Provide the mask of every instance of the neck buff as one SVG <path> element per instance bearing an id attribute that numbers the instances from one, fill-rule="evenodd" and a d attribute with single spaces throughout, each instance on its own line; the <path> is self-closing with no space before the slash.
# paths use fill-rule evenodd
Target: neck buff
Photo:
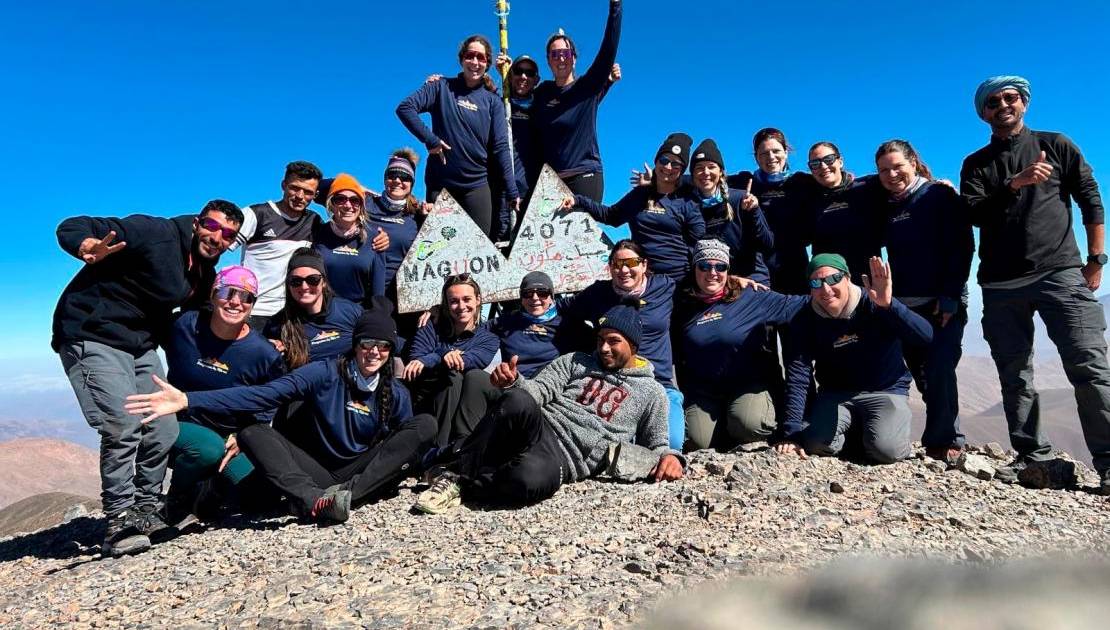
<path id="1" fill-rule="evenodd" d="M 358 389 L 367 393 L 375 392 L 379 379 L 379 374 L 376 373 L 369 377 L 363 376 L 361 372 L 356 365 L 356 361 L 349 361 L 347 365 L 348 374 L 351 378 Z"/>
<path id="2" fill-rule="evenodd" d="M 385 203 L 386 207 L 393 211 L 402 211 L 407 203 L 407 199 L 398 200 L 394 200 L 387 195 L 383 194 L 380 198 Z"/>
<path id="3" fill-rule="evenodd" d="M 551 320 L 559 314 L 554 302 L 551 307 L 544 313 L 538 316 L 535 316 L 522 310 L 521 313 L 527 320 L 533 323 L 543 323 Z"/>
<path id="4" fill-rule="evenodd" d="M 527 97 L 511 97 L 510 100 L 511 103 L 522 109 L 529 109 L 533 103 L 533 98 L 531 94 Z"/>
<path id="5" fill-rule="evenodd" d="M 854 313 L 861 299 L 862 291 L 860 287 L 854 284 L 850 284 L 848 302 L 845 307 L 838 316 L 834 317 L 822 308 L 816 300 L 811 300 L 811 305 L 816 314 L 822 318 L 831 319 L 841 319 L 843 320 L 850 319 Z"/>
<path id="6" fill-rule="evenodd" d="M 348 238 L 352 237 L 358 233 L 360 229 L 360 223 L 358 222 L 354 223 L 348 230 L 342 231 L 334 221 L 328 221 L 328 223 L 334 233 L 339 237 Z"/>
<path id="7" fill-rule="evenodd" d="M 891 194 L 891 198 L 896 201 L 901 201 L 914 194 L 926 183 L 926 179 L 918 175 L 910 185 L 901 194 Z"/>
<path id="8" fill-rule="evenodd" d="M 753 174 L 755 179 L 760 182 L 765 184 L 778 183 L 785 181 L 789 169 L 787 165 L 781 172 L 775 173 L 767 173 L 760 168 L 756 169 Z"/>
<path id="9" fill-rule="evenodd" d="M 614 291 L 620 298 L 640 298 L 646 292 L 647 278 L 646 273 L 637 287 L 627 291 L 618 287 L 615 283 L 611 284 Z"/>
<path id="10" fill-rule="evenodd" d="M 727 287 L 722 287 L 720 290 L 712 294 L 706 294 L 699 291 L 695 292 L 696 297 L 706 304 L 713 304 L 720 301 L 726 294 Z"/>
<path id="11" fill-rule="evenodd" d="M 724 202 L 719 186 L 712 197 L 703 197 L 700 191 L 698 193 L 701 203 L 702 208 L 711 208 Z"/>

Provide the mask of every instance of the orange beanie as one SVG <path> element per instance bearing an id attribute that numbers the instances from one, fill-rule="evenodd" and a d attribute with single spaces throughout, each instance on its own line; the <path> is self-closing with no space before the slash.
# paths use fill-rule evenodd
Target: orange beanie
<path id="1" fill-rule="evenodd" d="M 335 177 L 328 192 L 329 198 L 336 193 L 342 191 L 354 192 L 360 195 L 365 195 L 365 190 L 357 180 L 352 176 L 345 173 L 341 173 Z"/>

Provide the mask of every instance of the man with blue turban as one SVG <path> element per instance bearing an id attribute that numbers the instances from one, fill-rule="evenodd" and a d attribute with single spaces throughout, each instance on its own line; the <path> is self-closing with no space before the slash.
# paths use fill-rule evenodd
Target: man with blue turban
<path id="1" fill-rule="evenodd" d="M 1051 457 L 1052 447 L 1041 430 L 1039 398 L 1033 387 L 1033 312 L 1039 312 L 1074 389 L 1083 432 L 1105 495 L 1110 493 L 1110 371 L 1104 334 L 1106 323 L 1102 306 L 1092 294 L 1101 284 L 1102 268 L 1109 261 L 1104 247 L 1104 211 L 1096 180 L 1078 147 L 1062 133 L 1030 130 L 1023 121 L 1031 96 L 1029 81 L 1019 76 L 997 76 L 980 83 L 974 98 L 977 115 L 992 127 L 990 144 L 965 158 L 961 173 L 961 194 L 967 202 L 972 223 L 980 228 L 978 281 L 983 291 L 983 329 L 998 371 L 1011 442 L 1018 455 L 1014 462 L 998 471 L 998 479 L 1009 482 L 1020 481 L 1024 469 Z M 1087 238 L 1087 257 L 1082 259 L 1073 230 L 1070 200 L 1079 206 Z"/>

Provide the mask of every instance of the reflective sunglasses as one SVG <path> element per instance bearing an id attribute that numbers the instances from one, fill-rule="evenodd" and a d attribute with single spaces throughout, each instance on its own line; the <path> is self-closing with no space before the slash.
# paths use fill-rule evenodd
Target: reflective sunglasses
<path id="1" fill-rule="evenodd" d="M 536 70 L 529 68 L 514 68 L 511 73 L 515 76 L 522 76 L 528 78 L 534 78 L 538 76 L 538 72 Z"/>
<path id="2" fill-rule="evenodd" d="M 808 281 L 810 288 L 816 290 L 822 288 L 822 285 L 827 285 L 831 286 L 836 284 L 845 278 L 846 274 L 843 272 L 838 272 L 822 278 L 813 278 Z"/>
<path id="3" fill-rule="evenodd" d="M 219 232 L 224 240 L 230 241 L 236 238 L 239 232 L 237 228 L 224 227 L 217 221 L 209 217 L 203 217 L 198 220 L 199 226 L 208 231 Z"/>
<path id="4" fill-rule="evenodd" d="M 388 171 L 385 176 L 387 180 L 392 179 L 398 180 L 404 182 L 410 183 L 414 181 L 412 176 L 402 171 Z"/>
<path id="5" fill-rule="evenodd" d="M 675 168 L 682 168 L 686 165 L 680 160 L 664 155 L 659 157 L 656 161 L 659 165 L 666 167 L 671 166 Z"/>
<path id="6" fill-rule="evenodd" d="M 707 260 L 696 262 L 696 267 L 699 271 L 706 272 L 713 271 L 719 273 L 726 273 L 729 269 L 729 264 L 722 262 L 711 262 Z"/>
<path id="7" fill-rule="evenodd" d="M 574 53 L 570 48 L 565 49 L 549 50 L 548 55 L 549 59 L 560 61 L 565 61 L 571 59 Z"/>
<path id="8" fill-rule="evenodd" d="M 545 289 L 525 289 L 521 291 L 521 298 L 530 299 L 534 297 L 538 297 L 541 299 L 546 299 L 552 296 L 552 292 Z"/>
<path id="9" fill-rule="evenodd" d="M 644 261 L 644 259 L 639 257 L 630 257 L 632 258 L 616 259 L 610 260 L 610 264 L 614 269 L 627 268 L 632 269 L 641 265 Z"/>
<path id="10" fill-rule="evenodd" d="M 254 304 L 258 297 L 250 292 L 240 288 L 228 286 L 224 286 L 217 289 L 215 293 L 215 298 L 224 301 L 229 301 L 237 295 L 241 303 L 248 305 Z"/>
<path id="11" fill-rule="evenodd" d="M 378 339 L 369 338 L 371 339 L 363 339 L 358 342 L 358 347 L 361 349 L 368 350 L 377 349 L 379 353 L 383 353 L 387 352 L 392 348 L 392 344 L 389 341 Z"/>
<path id="12" fill-rule="evenodd" d="M 831 168 L 836 161 L 841 158 L 837 153 L 833 153 L 820 158 L 812 159 L 807 162 L 807 166 L 812 170 L 819 168 L 822 164 Z"/>
<path id="13" fill-rule="evenodd" d="M 1004 103 L 1007 105 L 1012 105 L 1022 98 L 1020 94 L 1015 92 L 1010 92 L 997 95 L 995 95 L 988 98 L 985 104 L 988 109 L 997 109 Z"/>
<path id="14" fill-rule="evenodd" d="M 483 52 L 477 51 L 466 51 L 463 56 L 463 59 L 468 61 L 471 60 L 475 60 L 481 63 L 487 63 L 487 56 Z"/>
<path id="15" fill-rule="evenodd" d="M 332 195 L 331 201 L 332 205 L 338 207 L 348 205 L 354 208 L 362 208 L 363 204 L 362 198 L 358 196 L 351 196 L 339 194 Z"/>
<path id="16" fill-rule="evenodd" d="M 318 287 L 323 282 L 323 278 L 322 274 L 314 274 L 307 276 L 290 276 L 287 280 L 288 287 L 297 288 L 304 284 L 313 287 Z"/>

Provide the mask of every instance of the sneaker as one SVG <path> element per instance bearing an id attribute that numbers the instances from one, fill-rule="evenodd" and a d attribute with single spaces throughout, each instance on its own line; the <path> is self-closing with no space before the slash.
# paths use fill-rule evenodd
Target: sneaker
<path id="1" fill-rule="evenodd" d="M 322 496 L 314 504 L 310 514 L 313 519 L 330 521 L 338 523 L 344 522 L 349 519 L 351 502 L 351 491 L 346 489 L 341 485 L 335 485 L 327 488 Z"/>
<path id="2" fill-rule="evenodd" d="M 461 489 L 458 482 L 458 476 L 454 473 L 445 471 L 433 481 L 430 488 L 419 495 L 414 506 L 418 511 L 430 514 L 438 514 L 448 511 L 461 505 Z"/>
<path id="3" fill-rule="evenodd" d="M 138 525 L 139 519 L 133 509 L 129 508 L 108 517 L 107 528 L 101 550 L 103 556 L 118 557 L 126 555 L 140 553 L 150 548 L 151 542 L 148 536 L 141 531 Z"/>
<path id="4" fill-rule="evenodd" d="M 1009 464 L 996 468 L 994 479 L 1007 484 L 1014 484 L 1018 483 L 1020 472 L 1026 468 L 1027 461 L 1016 459 Z"/>

